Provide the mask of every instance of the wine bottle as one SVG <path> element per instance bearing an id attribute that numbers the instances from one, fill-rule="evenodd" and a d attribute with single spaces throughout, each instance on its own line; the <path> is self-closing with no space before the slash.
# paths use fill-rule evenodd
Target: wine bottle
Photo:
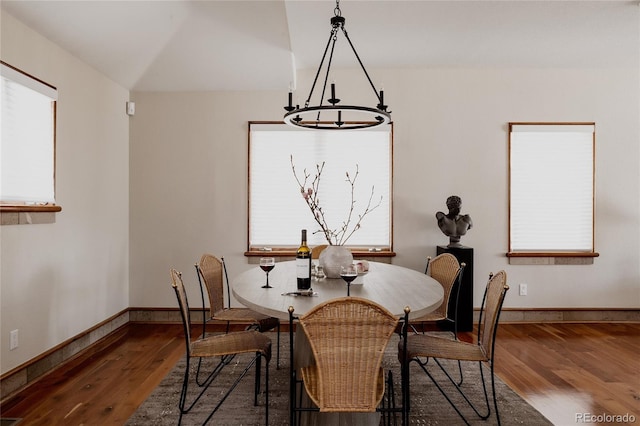
<path id="1" fill-rule="evenodd" d="M 303 228 L 301 238 L 301 244 L 296 253 L 296 265 L 297 285 L 298 289 L 309 289 L 311 286 L 311 251 L 307 245 L 307 230 Z"/>

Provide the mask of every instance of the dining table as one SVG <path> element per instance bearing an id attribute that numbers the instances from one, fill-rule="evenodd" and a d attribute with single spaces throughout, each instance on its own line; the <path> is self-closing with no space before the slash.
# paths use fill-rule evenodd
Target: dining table
<path id="1" fill-rule="evenodd" d="M 295 316 L 302 316 L 316 306 L 331 299 L 347 296 L 347 284 L 343 279 L 312 278 L 310 291 L 297 289 L 296 268 L 296 261 L 284 261 L 277 264 L 269 274 L 269 288 L 263 288 L 266 282 L 266 273 L 259 266 L 249 269 L 232 279 L 231 283 L 232 293 L 238 302 L 249 308 L 266 315 L 278 318 L 283 321 L 289 321 L 289 307 L 293 306 Z M 444 295 L 442 286 L 434 279 L 422 272 L 391 264 L 376 262 L 368 262 L 368 271 L 359 274 L 349 287 L 349 295 L 369 299 L 381 305 L 399 318 L 403 318 L 407 305 L 410 309 L 410 318 L 418 318 L 431 312 L 441 305 Z M 300 424 L 318 426 L 368 426 L 380 423 L 380 413 L 314 413 L 304 412 Z M 308 341 L 304 333 L 298 330 L 294 341 L 294 367 L 298 369 L 313 362 L 313 355 Z M 309 396 L 304 395 L 304 404 L 310 404 Z"/>
<path id="2" fill-rule="evenodd" d="M 289 320 L 288 308 L 292 305 L 296 316 L 301 316 L 320 303 L 336 298 L 347 296 L 347 285 L 344 280 L 327 278 L 318 279 L 313 278 L 311 284 L 313 296 L 297 295 L 296 261 L 283 261 L 276 264 L 269 274 L 269 284 L 272 288 L 262 288 L 266 281 L 266 273 L 257 266 L 243 272 L 231 280 L 232 294 L 239 303 L 257 312 L 284 320 Z M 400 318 L 404 316 L 405 306 L 410 308 L 410 319 L 423 316 L 431 312 L 441 305 L 444 295 L 442 286 L 434 279 L 422 272 L 396 265 L 378 262 L 368 262 L 368 271 L 362 273 L 350 284 L 349 295 L 368 299 L 381 305 Z"/>

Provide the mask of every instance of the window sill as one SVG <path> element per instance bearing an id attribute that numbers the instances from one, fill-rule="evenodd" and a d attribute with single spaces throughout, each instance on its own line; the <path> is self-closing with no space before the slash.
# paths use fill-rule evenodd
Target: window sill
<path id="1" fill-rule="evenodd" d="M 594 258 L 599 257 L 599 253 L 595 252 L 509 252 L 505 255 L 509 258 L 509 264 L 514 265 L 589 265 L 594 263 Z"/>
<path id="2" fill-rule="evenodd" d="M 36 224 L 46 224 L 55 223 L 55 213 L 62 211 L 62 207 L 58 205 L 33 205 L 11 204 L 0 204 L 0 223 L 2 226 L 9 225 Z"/>
<path id="3" fill-rule="evenodd" d="M 62 211 L 62 207 L 60 205 L 50 204 L 43 205 L 35 204 L 31 205 L 23 204 L 0 204 L 0 212 L 4 213 L 7 212 L 58 212 Z"/>
<path id="4" fill-rule="evenodd" d="M 244 253 L 244 256 L 249 258 L 251 264 L 251 258 L 269 256 L 279 258 L 280 261 L 287 260 L 282 258 L 295 258 L 296 254 L 296 249 L 275 249 L 270 251 L 266 250 L 251 250 Z M 390 250 L 373 251 L 353 249 L 352 253 L 355 259 L 381 259 L 395 257 L 396 253 Z"/>

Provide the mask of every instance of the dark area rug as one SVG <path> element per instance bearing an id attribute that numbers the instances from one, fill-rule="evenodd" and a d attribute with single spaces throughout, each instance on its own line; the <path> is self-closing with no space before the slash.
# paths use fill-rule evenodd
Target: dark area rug
<path id="1" fill-rule="evenodd" d="M 148 398 L 128 420 L 127 425 L 176 425 L 179 417 L 178 406 L 186 359 L 182 358 Z M 411 404 L 410 423 L 416 425 L 458 425 L 464 423 L 424 373 L 412 363 L 411 372 Z M 258 407 L 253 405 L 254 370 L 252 369 L 215 414 L 209 424 L 216 425 L 264 425 L 264 395 L 260 395 Z M 289 365 L 288 337 L 283 334 L 281 350 L 281 369 L 275 369 L 275 351 L 270 365 L 269 425 L 289 425 L 288 405 Z M 496 386 L 501 420 L 504 425 L 524 425 L 539 426 L 553 424 L 496 377 Z M 238 356 L 225 369 L 190 413 L 183 416 L 182 425 L 202 424 L 223 393 L 242 370 L 247 361 L 248 356 Z M 483 395 L 477 363 L 463 363 L 464 377 L 464 387 L 474 402 L 478 400 L 478 406 L 483 408 Z M 400 372 L 396 351 L 398 338 L 394 336 L 387 349 L 384 360 L 385 370 L 393 372 L 396 403 L 400 405 Z M 491 416 L 486 422 L 479 419 L 463 402 L 458 405 L 473 425 L 497 425 L 493 406 Z M 440 373 L 435 364 L 430 363 L 433 374 Z M 449 371 L 456 372 L 457 364 L 449 364 Z M 485 379 L 489 377 L 489 371 L 485 368 Z M 451 393 L 458 403 L 462 399 Z M 191 362 L 194 375 L 196 362 Z M 449 383 L 445 379 L 439 382 L 444 385 Z M 401 425 L 401 419 L 399 414 L 396 421 Z M 491 382 L 487 380 L 489 393 Z M 271 333 L 275 344 L 275 333 Z M 456 391 L 449 385 L 448 390 Z M 439 379 L 444 377 L 438 374 Z"/>

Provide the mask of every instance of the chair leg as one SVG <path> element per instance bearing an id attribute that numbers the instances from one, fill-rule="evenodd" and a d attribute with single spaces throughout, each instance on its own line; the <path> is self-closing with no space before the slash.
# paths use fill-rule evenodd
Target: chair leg
<path id="1" fill-rule="evenodd" d="M 259 360 L 262 356 L 260 353 L 251 360 L 222 397 L 214 408 L 210 413 L 203 423 L 204 424 L 208 423 L 217 411 L 227 398 L 237 386 L 247 373 Z M 196 400 L 200 398 L 206 389 L 205 387 Z M 266 367 L 268 370 L 268 365 Z"/>
<path id="2" fill-rule="evenodd" d="M 196 370 L 196 384 L 197 382 L 198 386 L 202 386 L 206 380 L 202 382 L 200 382 L 200 374 L 202 363 L 203 358 L 199 358 L 198 360 L 198 364 Z"/>
<path id="3" fill-rule="evenodd" d="M 410 399 L 410 384 L 409 365 L 410 365 L 408 361 L 404 361 L 401 365 L 402 372 L 401 377 L 402 384 L 401 388 L 402 394 L 402 424 L 405 426 L 409 425 Z"/>
<path id="4" fill-rule="evenodd" d="M 472 402 L 440 362 L 438 359 L 434 358 L 435 362 L 458 392 L 464 399 L 469 406 L 481 420 L 485 420 L 490 416 L 491 411 L 484 373 L 482 365 L 482 362 L 478 362 L 486 407 L 486 413 L 480 413 L 477 407 Z M 427 369 L 427 361 L 423 362 L 417 358 L 410 360 L 416 362 L 422 369 L 436 386 L 440 392 L 447 400 L 464 422 L 468 425 L 469 423 L 462 413 L 441 386 Z M 492 389 L 494 400 L 494 405 L 497 411 L 497 401 L 495 393 L 495 383 L 494 379 L 493 368 L 491 368 Z M 498 420 L 498 424 L 500 421 L 497 412 Z"/>
<path id="5" fill-rule="evenodd" d="M 280 326 L 281 324 L 279 319 L 276 326 L 277 336 L 276 357 L 276 369 L 280 370 Z M 269 328 L 263 327 L 259 324 L 254 325 L 258 331 L 261 332 L 272 330 L 272 328 Z"/>
<path id="6" fill-rule="evenodd" d="M 393 381 L 393 376 L 392 371 L 389 371 L 387 376 L 385 390 L 387 403 L 385 407 L 384 402 L 385 400 L 383 396 L 383 425 L 391 425 L 391 419 L 393 418 L 394 422 L 392 423 L 397 424 L 396 411 L 395 393 Z"/>
<path id="7" fill-rule="evenodd" d="M 265 426 L 269 426 L 269 373 L 268 362 L 266 363 L 265 374 Z"/>
<path id="8" fill-rule="evenodd" d="M 261 363 L 262 357 L 258 354 L 256 354 L 257 359 L 256 362 L 256 373 L 255 377 L 254 398 L 254 406 L 258 406 L 258 395 L 260 392 L 260 385 Z"/>
<path id="9" fill-rule="evenodd" d="M 491 366 L 491 374 L 492 390 L 494 406 L 497 420 L 498 426 L 501 426 L 500 417 L 498 409 L 497 399 L 496 396 L 495 381 L 495 377 L 493 367 L 493 363 Z"/>
<path id="10" fill-rule="evenodd" d="M 185 406 L 188 387 L 189 377 L 189 359 L 187 358 L 184 377 L 179 402 L 179 416 L 178 425 L 182 424 L 181 423 L 182 417 L 185 412 Z"/>
<path id="11" fill-rule="evenodd" d="M 303 388 L 304 384 L 301 380 L 298 380 L 297 383 L 298 388 L 297 389 L 296 394 L 298 401 L 297 405 L 301 408 L 298 411 L 296 421 L 296 425 L 298 425 L 302 423 L 301 417 L 304 410 L 302 408 L 302 402 L 304 390 Z"/>
<path id="12" fill-rule="evenodd" d="M 459 387 L 460 386 L 461 386 L 463 382 L 464 376 L 463 378 L 462 365 L 460 360 L 458 360 L 458 367 L 460 379 L 457 383 Z"/>
<path id="13" fill-rule="evenodd" d="M 227 365 L 235 358 L 235 354 L 230 355 L 222 356 L 219 363 L 209 375 L 203 380 L 201 379 L 200 374 L 201 374 L 202 358 L 199 359 L 196 371 L 196 375 L 195 380 L 197 385 L 201 387 L 203 386 L 216 376 L 223 367 Z"/>
<path id="14" fill-rule="evenodd" d="M 292 371 L 290 379 L 290 426 L 297 426 L 300 422 L 300 417 L 301 411 L 297 408 L 301 408 L 302 400 L 302 386 L 301 381 L 297 379 L 296 371 Z M 300 386 L 300 391 L 298 391 L 298 386 Z"/>
<path id="15" fill-rule="evenodd" d="M 254 406 L 258 406 L 258 400 L 257 400 L 261 385 L 260 386 L 261 367 L 263 355 L 257 353 L 256 355 L 257 359 L 256 364 L 256 374 L 254 396 Z M 265 425 L 268 426 L 269 410 L 269 374 L 268 361 L 265 361 Z"/>
<path id="16" fill-rule="evenodd" d="M 491 415 L 489 399 L 486 386 L 486 382 L 484 376 L 484 372 L 482 366 L 482 362 L 478 362 L 478 366 L 480 370 L 481 379 L 483 387 L 483 391 L 484 393 L 487 412 L 485 415 L 480 414 L 478 410 L 467 400 L 472 408 L 475 412 L 481 419 L 485 420 Z M 493 385 L 493 370 L 491 371 L 492 377 L 492 387 Z M 459 387 L 456 388 L 459 389 Z M 495 390 L 495 388 L 492 389 Z"/>
<path id="17" fill-rule="evenodd" d="M 201 386 L 201 390 L 189 406 L 185 408 L 188 390 L 190 366 L 189 357 L 187 360 L 182 388 L 179 403 L 179 412 L 180 410 L 179 424 L 181 424 L 183 414 L 187 414 L 196 404 L 208 389 L 215 379 L 225 366 L 229 364 L 230 359 L 234 359 L 234 355 L 223 357 Z M 252 367 L 256 363 L 256 389 L 255 402 L 257 406 L 257 394 L 259 391 L 259 379 L 261 368 L 260 366 L 263 355 L 258 352 L 248 363 L 244 369 L 222 397 L 206 419 L 203 424 L 208 423 L 212 417 Z M 268 411 L 268 361 L 265 367 L 265 381 L 267 406 L 265 409 Z M 266 414 L 268 417 L 268 412 Z"/>
<path id="18" fill-rule="evenodd" d="M 431 380 L 440 392 L 454 409 L 458 415 L 459 415 L 466 425 L 469 425 L 469 423 L 448 395 L 427 369 L 427 363 L 423 362 L 416 358 L 412 359 L 412 361 L 415 361 L 422 369 L 425 373 Z M 448 377 L 448 372 L 447 374 L 445 370 L 445 375 L 446 373 Z"/>
<path id="19" fill-rule="evenodd" d="M 279 370 L 280 368 L 280 322 L 278 319 L 277 332 L 277 339 L 276 358 L 276 369 Z"/>
<path id="20" fill-rule="evenodd" d="M 387 426 L 389 423 L 389 417 L 390 409 L 389 411 L 390 402 L 390 398 L 388 393 L 389 385 L 388 375 L 384 380 L 385 384 L 383 397 L 381 401 L 381 406 L 376 409 L 376 411 L 381 413 L 381 417 L 383 426 Z"/>

